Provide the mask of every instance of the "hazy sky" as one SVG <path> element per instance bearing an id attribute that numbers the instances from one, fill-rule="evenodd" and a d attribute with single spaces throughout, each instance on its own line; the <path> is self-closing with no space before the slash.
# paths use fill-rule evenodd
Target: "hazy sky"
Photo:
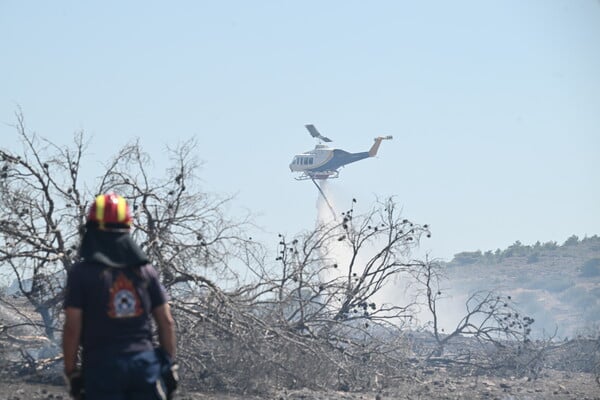
<path id="1" fill-rule="evenodd" d="M 58 143 L 67 145 L 75 131 L 83 129 L 93 137 L 89 159 L 100 161 L 131 140 L 139 136 L 158 167 L 165 165 L 164 147 L 195 136 L 199 143 L 199 158 L 205 161 L 201 181 L 206 191 L 238 195 L 232 209 L 250 209 L 275 246 L 278 231 L 289 235 L 315 226 L 317 192 L 311 181 L 296 182 L 287 167 L 294 154 L 311 149 L 315 143 L 302 125 L 312 123 L 338 147 L 350 151 L 367 151 L 376 135 L 394 135 L 394 140 L 383 143 L 378 157 L 347 166 L 331 184 L 335 205 L 343 212 L 357 198 L 357 212 L 365 211 L 377 197 L 395 196 L 406 217 L 432 226 L 433 237 L 421 245 L 433 256 L 448 259 L 458 251 L 504 248 L 518 240 L 526 244 L 600 233 L 600 2 L 595 0 L 433 1 L 104 1 L 100 2 L 0 0 L 0 137 L 5 148 L 18 145 L 12 124 L 17 106 L 22 106 L 28 128 Z"/>

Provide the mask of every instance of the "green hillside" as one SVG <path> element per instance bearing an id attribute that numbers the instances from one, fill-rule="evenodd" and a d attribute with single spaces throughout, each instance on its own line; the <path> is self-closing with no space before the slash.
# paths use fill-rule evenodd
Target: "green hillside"
<path id="1" fill-rule="evenodd" d="M 562 245 L 552 242 L 524 245 L 518 241 L 504 250 L 464 252 L 456 254 L 451 262 L 446 264 L 451 287 L 456 291 L 471 292 L 478 290 L 497 290 L 511 296 L 518 304 L 521 309 L 536 320 L 534 333 L 553 334 L 556 329 L 558 337 L 570 337 L 591 329 L 597 330 L 600 325 L 600 239 L 597 235 L 580 239 L 576 235 L 569 237 Z"/>

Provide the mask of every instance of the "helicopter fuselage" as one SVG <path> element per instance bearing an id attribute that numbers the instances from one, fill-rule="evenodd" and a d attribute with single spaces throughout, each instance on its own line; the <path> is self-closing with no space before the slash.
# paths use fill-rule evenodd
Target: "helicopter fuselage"
<path id="1" fill-rule="evenodd" d="M 382 140 L 387 140 L 392 139 L 392 136 L 381 136 L 375 138 L 373 144 L 369 150 L 365 152 L 352 153 L 342 150 L 329 147 L 321 143 L 317 144 L 314 149 L 294 156 L 289 166 L 292 172 L 301 172 L 300 176 L 296 177 L 297 180 L 312 179 L 312 180 L 319 179 L 337 178 L 339 174 L 338 169 L 343 166 L 369 157 L 374 157 L 377 153 Z M 322 135 L 312 124 L 305 125 L 311 136 L 325 142 L 331 142 L 331 139 Z"/>
<path id="2" fill-rule="evenodd" d="M 319 179 L 336 178 L 338 174 L 338 169 L 343 166 L 348 164 L 354 162 L 370 157 L 369 152 L 350 153 L 343 150 L 332 148 L 322 144 L 318 144 L 314 149 L 295 156 L 289 166 L 292 172 L 300 172 L 304 173 L 297 179 Z"/>
<path id="3" fill-rule="evenodd" d="M 320 179 L 337 178 L 339 174 L 338 169 L 343 166 L 370 157 L 374 157 L 377 153 L 382 140 L 391 140 L 392 136 L 380 137 L 374 139 L 374 143 L 368 151 L 355 153 L 351 153 L 340 149 L 330 148 L 326 145 L 320 143 L 316 145 L 314 149 L 301 154 L 295 155 L 289 166 L 291 171 L 302 173 L 296 180 L 313 179 Z M 320 135 L 312 125 L 307 126 L 312 135 L 326 141 L 332 141 Z"/>

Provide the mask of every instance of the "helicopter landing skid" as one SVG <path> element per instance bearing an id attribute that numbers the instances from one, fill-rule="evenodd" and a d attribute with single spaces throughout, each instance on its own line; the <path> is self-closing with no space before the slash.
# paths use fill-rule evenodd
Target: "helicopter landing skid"
<path id="1" fill-rule="evenodd" d="M 339 171 L 335 170 L 336 171 L 328 171 L 309 173 L 305 172 L 301 175 L 297 177 L 294 178 L 297 180 L 306 180 L 310 179 L 314 181 L 315 179 L 317 180 L 334 179 L 339 177 Z"/>

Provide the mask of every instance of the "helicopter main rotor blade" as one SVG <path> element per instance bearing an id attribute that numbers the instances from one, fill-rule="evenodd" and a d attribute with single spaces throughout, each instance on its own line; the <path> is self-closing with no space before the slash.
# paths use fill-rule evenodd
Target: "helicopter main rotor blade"
<path id="1" fill-rule="evenodd" d="M 312 136 L 321 140 L 325 142 L 332 142 L 332 140 L 326 137 L 321 135 L 315 127 L 315 126 L 311 124 L 304 125 Z"/>

